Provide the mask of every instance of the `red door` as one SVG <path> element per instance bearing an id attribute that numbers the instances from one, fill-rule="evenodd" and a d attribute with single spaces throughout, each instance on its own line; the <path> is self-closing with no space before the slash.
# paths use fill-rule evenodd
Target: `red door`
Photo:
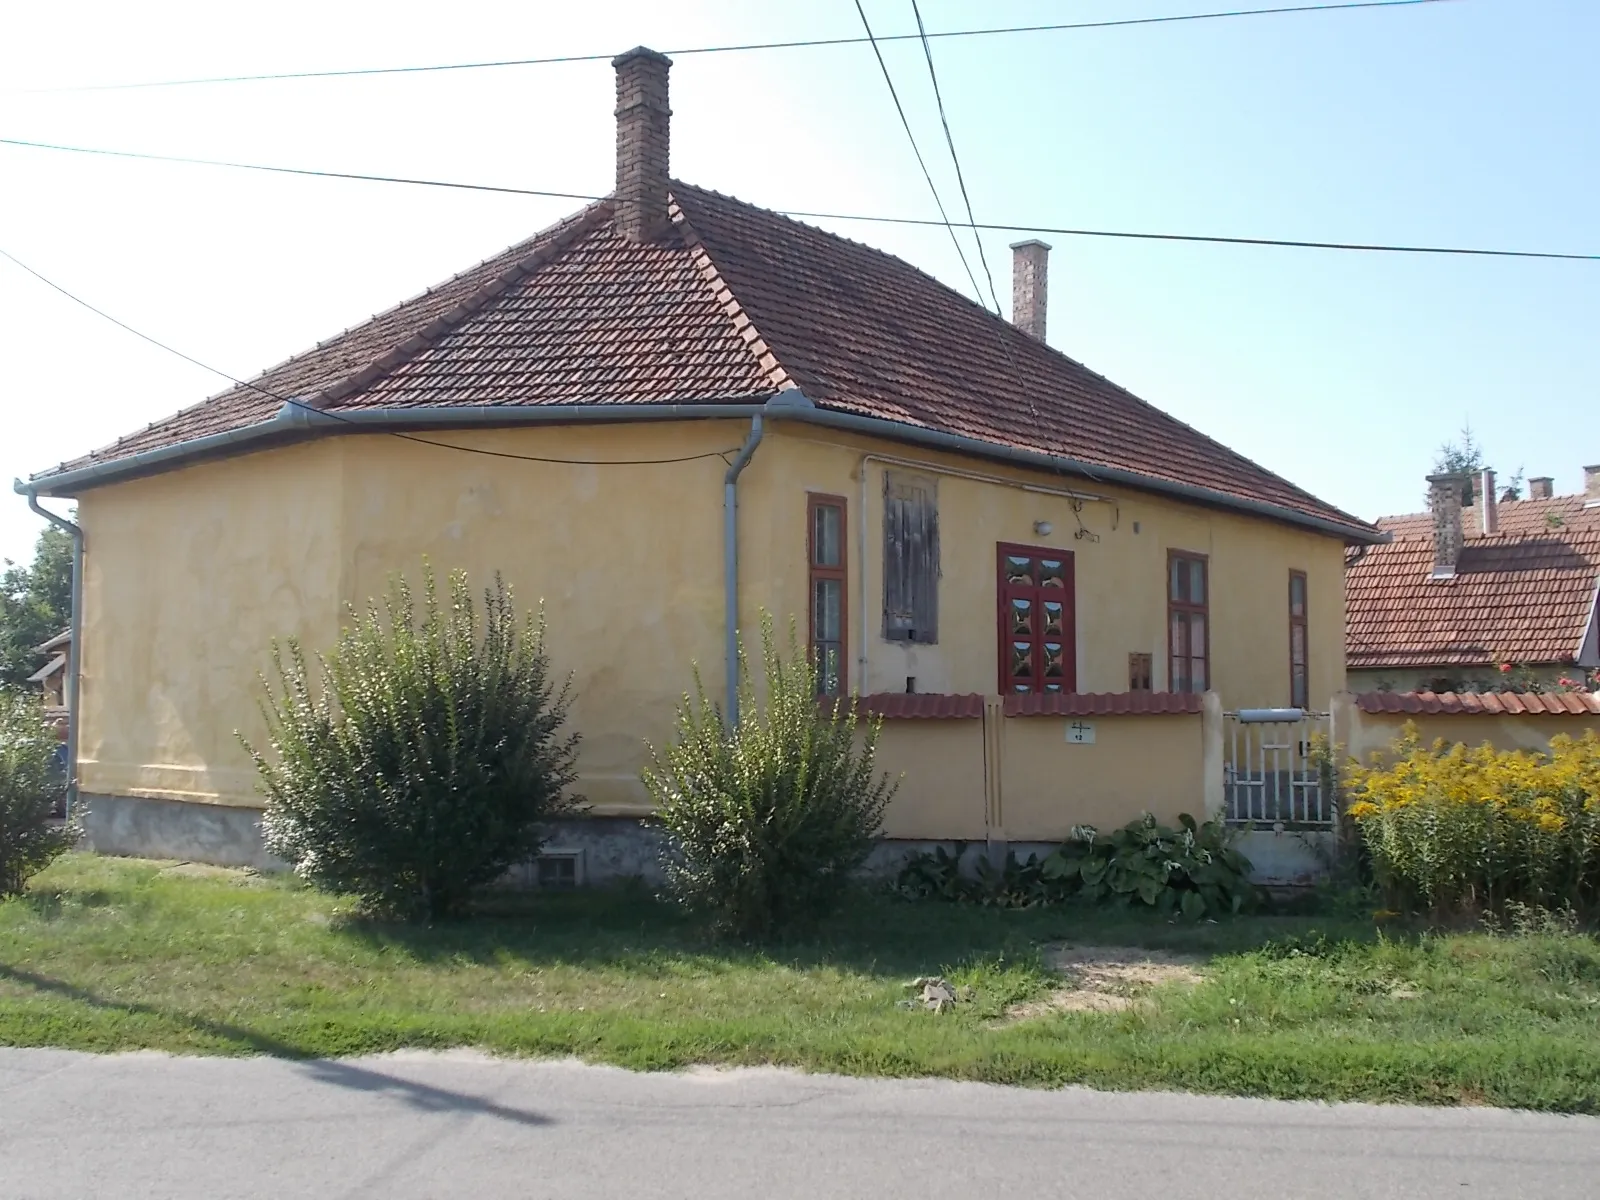
<path id="1" fill-rule="evenodd" d="M 999 689 L 1001 693 L 1034 692 L 1074 692 L 1076 687 L 1075 664 L 1074 559 L 1070 552 L 1011 544 L 998 545 L 998 615 Z"/>

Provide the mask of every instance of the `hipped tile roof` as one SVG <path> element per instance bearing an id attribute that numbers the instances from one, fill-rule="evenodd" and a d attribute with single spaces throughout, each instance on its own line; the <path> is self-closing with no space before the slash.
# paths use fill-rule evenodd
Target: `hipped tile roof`
<path id="1" fill-rule="evenodd" d="M 1378 526 L 1395 534 L 1392 543 L 1370 547 L 1346 574 L 1347 664 L 1352 669 L 1457 667 L 1491 667 L 1501 663 L 1560 665 L 1573 663 L 1592 618 L 1600 576 L 1600 508 L 1585 508 L 1582 495 L 1548 499 L 1500 503 L 1500 532 L 1483 536 L 1475 507 L 1464 510 L 1465 541 L 1453 579 L 1433 579 L 1434 549 L 1431 517 L 1422 513 L 1382 519 Z"/>
<path id="2" fill-rule="evenodd" d="M 613 229 L 611 202 L 603 201 L 439 286 L 261 375 L 56 470 L 107 462 L 268 419 L 290 398 L 330 413 L 372 407 L 646 404 L 759 401 L 795 385 L 818 406 L 1075 460 L 1270 506 L 1346 528 L 1359 541 L 1373 529 L 1153 407 L 891 255 L 716 193 L 674 183 L 672 230 L 652 244 L 631 243 Z"/>
<path id="3" fill-rule="evenodd" d="M 1434 715 L 1447 714 L 1495 715 L 1546 715 L 1577 716 L 1600 715 L 1600 695 L 1585 693 L 1495 693 L 1371 692 L 1356 696 L 1356 703 L 1363 712 L 1374 714 Z"/>

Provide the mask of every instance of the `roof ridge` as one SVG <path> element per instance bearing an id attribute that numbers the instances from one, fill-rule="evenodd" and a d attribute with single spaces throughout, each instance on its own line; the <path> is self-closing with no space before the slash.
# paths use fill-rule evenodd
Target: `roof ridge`
<path id="1" fill-rule="evenodd" d="M 792 375 L 783 365 L 730 286 L 689 218 L 670 189 L 681 185 L 672 180 L 669 186 L 669 217 L 680 234 L 695 266 L 719 306 L 729 318 L 735 330 L 775 390 L 781 391 L 796 384 Z"/>
<path id="2" fill-rule="evenodd" d="M 313 394 L 304 402 L 315 408 L 325 409 L 336 405 L 398 368 L 473 316 L 493 305 L 524 279 L 564 255 L 575 242 L 609 220 L 613 210 L 609 199 L 602 199 L 507 250 L 534 243 L 530 253 L 480 285 L 453 308 L 426 323 L 357 370 Z M 384 315 L 398 311 L 404 304 L 388 309 Z M 430 289 L 405 304 L 433 293 Z M 464 272 L 452 277 L 452 282 L 468 273 Z M 479 267 L 493 259 L 485 259 Z"/>
<path id="3" fill-rule="evenodd" d="M 1004 341 L 1002 348 L 1014 365 L 1016 352 L 1029 353 L 1045 352 L 1069 363 L 1146 411 L 1200 439 L 1235 461 L 1276 479 L 1304 499 L 1333 510 L 1359 528 L 1368 523 L 1353 514 L 1325 503 L 1286 477 L 1237 451 L 1133 392 L 1060 349 L 1030 335 L 999 314 L 906 259 L 885 250 L 844 236 L 776 210 L 759 205 L 719 191 L 673 180 L 671 186 L 711 197 L 811 231 L 855 249 L 864 250 L 898 268 L 912 271 L 980 313 Z M 1015 383 L 1019 391 L 1028 392 L 1028 385 L 1018 371 Z"/>

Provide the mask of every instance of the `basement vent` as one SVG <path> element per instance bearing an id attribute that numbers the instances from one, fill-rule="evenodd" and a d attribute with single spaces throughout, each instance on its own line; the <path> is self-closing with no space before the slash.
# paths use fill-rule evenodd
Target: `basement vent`
<path id="1" fill-rule="evenodd" d="M 534 882 L 539 889 L 566 890 L 575 888 L 583 882 L 583 852 L 579 850 L 545 850 L 534 861 Z"/>

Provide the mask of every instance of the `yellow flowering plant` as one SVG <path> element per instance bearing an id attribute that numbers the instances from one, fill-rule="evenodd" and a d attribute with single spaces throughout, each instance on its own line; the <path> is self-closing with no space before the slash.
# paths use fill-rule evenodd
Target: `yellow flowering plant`
<path id="1" fill-rule="evenodd" d="M 1591 730 L 1578 740 L 1562 735 L 1552 739 L 1549 754 L 1496 750 L 1488 744 L 1475 748 L 1440 741 L 1424 747 L 1410 724 L 1387 755 L 1351 769 L 1348 814 L 1369 850 L 1376 879 L 1397 905 L 1435 911 L 1498 911 L 1509 903 L 1592 911 L 1600 900 L 1600 736 Z"/>

